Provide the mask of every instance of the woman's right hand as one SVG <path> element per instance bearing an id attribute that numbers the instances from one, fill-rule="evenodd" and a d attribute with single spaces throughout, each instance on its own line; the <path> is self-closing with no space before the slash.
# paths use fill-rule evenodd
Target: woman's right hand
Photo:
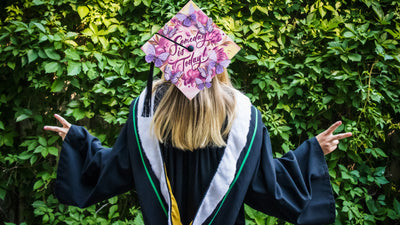
<path id="1" fill-rule="evenodd" d="M 62 127 L 54 126 L 47 126 L 47 125 L 42 129 L 47 130 L 57 132 L 60 137 L 61 135 L 62 140 L 64 140 L 71 126 L 71 124 L 62 117 L 57 114 L 54 114 L 54 116 L 62 125 Z"/>

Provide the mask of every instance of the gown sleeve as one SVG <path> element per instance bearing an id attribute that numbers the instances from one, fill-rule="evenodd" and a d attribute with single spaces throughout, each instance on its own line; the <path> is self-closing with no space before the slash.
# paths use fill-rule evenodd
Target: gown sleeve
<path id="1" fill-rule="evenodd" d="M 129 121 L 127 121 L 120 133 L 115 144 L 112 148 L 105 148 L 97 138 L 93 136 L 83 127 L 72 125 L 63 142 L 58 165 L 57 176 L 54 189 L 56 197 L 64 204 L 77 206 L 83 208 L 114 196 L 128 191 L 134 187 L 133 177 L 127 143 L 128 139 L 128 127 Z"/>
<path id="2" fill-rule="evenodd" d="M 335 202 L 332 191 L 327 165 L 321 148 L 315 137 L 306 141 L 295 150 L 287 153 L 281 158 L 273 158 L 272 153 L 270 138 L 266 128 L 263 124 L 263 138 L 260 155 L 257 167 L 246 196 L 245 203 L 258 210 L 270 215 L 290 222 L 296 224 L 324 224 L 333 223 L 335 219 Z"/>

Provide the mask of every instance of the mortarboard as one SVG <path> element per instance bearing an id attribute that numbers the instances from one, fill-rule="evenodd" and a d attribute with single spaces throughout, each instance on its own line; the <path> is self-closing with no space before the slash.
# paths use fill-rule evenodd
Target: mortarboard
<path id="1" fill-rule="evenodd" d="M 184 7 L 153 36 L 140 48 L 146 53 L 145 61 L 151 64 L 148 87 L 148 93 L 151 92 L 151 87 L 154 66 L 158 67 L 162 72 L 165 80 L 172 82 L 189 99 L 195 97 L 202 89 L 211 87 L 212 83 L 212 79 L 216 74 L 220 74 L 229 64 L 231 59 L 241 48 L 236 44 L 193 2 L 189 1 Z M 146 95 L 151 97 L 151 94 Z"/>

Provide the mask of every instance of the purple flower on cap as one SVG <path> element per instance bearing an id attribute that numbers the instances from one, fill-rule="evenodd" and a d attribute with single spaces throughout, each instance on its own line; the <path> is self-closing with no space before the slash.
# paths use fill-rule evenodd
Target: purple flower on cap
<path id="1" fill-rule="evenodd" d="M 207 39 L 209 41 L 212 43 L 217 43 L 222 40 L 222 38 L 220 32 L 216 31 L 212 31 L 214 32 L 209 33 Z"/>

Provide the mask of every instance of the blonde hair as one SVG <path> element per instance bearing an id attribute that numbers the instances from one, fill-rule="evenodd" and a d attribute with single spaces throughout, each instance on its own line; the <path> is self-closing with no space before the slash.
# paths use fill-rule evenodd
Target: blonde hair
<path id="1" fill-rule="evenodd" d="M 235 114 L 235 107 L 236 103 L 234 95 L 234 89 L 231 84 L 230 80 L 226 71 L 215 76 L 212 82 L 212 87 L 208 89 L 206 88 L 201 91 L 191 100 L 187 99 L 185 95 L 172 84 L 163 80 L 157 81 L 153 90 L 156 90 L 161 84 L 169 86 L 156 109 L 152 122 L 152 128 L 156 136 L 161 143 L 171 142 L 172 146 L 180 149 L 193 151 L 194 149 L 203 148 L 207 146 L 214 146 L 221 147 L 226 145 L 225 141 L 231 128 Z"/>

